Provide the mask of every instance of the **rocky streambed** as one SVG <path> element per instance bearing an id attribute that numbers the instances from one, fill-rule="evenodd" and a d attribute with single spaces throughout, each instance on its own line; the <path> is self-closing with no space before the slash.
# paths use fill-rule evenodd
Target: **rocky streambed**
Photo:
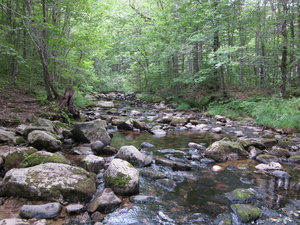
<path id="1" fill-rule="evenodd" d="M 256 127 L 251 119 L 247 118 L 240 122 L 232 121 L 222 116 L 211 117 L 203 115 L 199 110 L 176 110 L 174 106 L 163 103 L 149 103 L 138 99 L 136 94 L 128 95 L 118 93 L 100 94 L 96 93 L 87 97 L 95 102 L 94 106 L 80 111 L 85 120 L 71 125 L 45 119 L 32 117 L 30 123 L 22 124 L 15 128 L 0 128 L 0 163 L 2 178 L 0 188 L 0 224 L 192 224 L 299 224 L 300 202 L 299 198 L 300 140 L 296 134 L 290 134 L 283 130 L 271 131 Z"/>

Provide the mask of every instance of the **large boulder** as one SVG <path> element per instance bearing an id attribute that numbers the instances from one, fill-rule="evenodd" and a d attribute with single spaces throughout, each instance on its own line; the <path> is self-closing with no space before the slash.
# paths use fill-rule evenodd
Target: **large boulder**
<path id="1" fill-rule="evenodd" d="M 35 166 L 41 164 L 52 162 L 53 163 L 61 163 L 66 164 L 68 163 L 65 157 L 59 154 L 47 152 L 48 151 L 40 151 L 30 155 L 23 160 L 20 165 L 20 167 L 30 167 Z"/>
<path id="2" fill-rule="evenodd" d="M 57 137 L 53 134 L 49 132 L 45 131 L 35 130 L 28 134 L 28 140 L 31 145 L 39 150 L 46 149 L 44 150 L 53 151 L 57 151 L 61 150 L 61 141 L 57 139 Z"/>
<path id="3" fill-rule="evenodd" d="M 12 169 L 6 173 L 6 174 L 1 185 L 1 190 L 8 196 L 17 196 L 27 198 L 31 200 L 39 200 L 65 202 L 65 201 L 72 202 L 76 202 L 80 201 L 85 202 L 89 201 L 96 190 L 97 179 L 95 174 L 88 172 L 84 169 L 64 164 L 54 163 L 48 163 L 42 164 L 33 167 L 18 169 Z"/>
<path id="4" fill-rule="evenodd" d="M 135 146 L 131 145 L 132 146 L 123 146 L 121 147 L 116 155 L 116 158 L 119 158 L 127 161 L 133 165 L 133 166 L 140 167 L 146 166 L 151 164 L 152 162 L 152 157 L 144 154 L 139 151 Z"/>
<path id="5" fill-rule="evenodd" d="M 89 205 L 88 208 L 88 212 L 93 213 L 96 211 L 107 214 L 108 213 L 112 212 L 120 206 L 122 202 L 122 200 L 115 195 L 111 188 L 105 188 L 105 189 L 101 191 Z"/>
<path id="6" fill-rule="evenodd" d="M 211 145 L 205 150 L 204 154 L 206 157 L 214 159 L 217 162 L 222 162 L 235 160 L 243 158 L 248 158 L 249 154 L 243 147 L 239 142 L 233 142 L 226 138 L 222 139 L 222 140 L 215 142 Z"/>
<path id="7" fill-rule="evenodd" d="M 110 137 L 108 132 L 107 131 L 107 124 L 105 120 L 98 119 L 96 120 L 86 122 L 82 122 L 74 124 L 74 128 L 71 131 L 76 141 L 80 142 L 91 143 L 89 142 L 99 141 L 103 142 L 105 145 L 109 145 L 111 141 L 111 137 Z"/>
<path id="8" fill-rule="evenodd" d="M 124 160 L 120 159 L 113 159 L 104 174 L 105 185 L 106 187 L 110 187 L 116 194 L 121 195 L 131 195 L 138 194 L 139 192 L 139 174 L 138 170 L 133 167 L 130 163 Z"/>

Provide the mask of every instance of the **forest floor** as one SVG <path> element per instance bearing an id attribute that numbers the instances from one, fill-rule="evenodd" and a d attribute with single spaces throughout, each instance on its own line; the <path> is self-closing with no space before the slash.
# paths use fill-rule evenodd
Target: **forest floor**
<path id="1" fill-rule="evenodd" d="M 0 88 L 0 126 L 12 127 L 21 123 L 26 123 L 29 116 L 47 108 L 47 106 L 41 106 L 38 100 L 21 90 L 13 87 L 4 86 Z"/>

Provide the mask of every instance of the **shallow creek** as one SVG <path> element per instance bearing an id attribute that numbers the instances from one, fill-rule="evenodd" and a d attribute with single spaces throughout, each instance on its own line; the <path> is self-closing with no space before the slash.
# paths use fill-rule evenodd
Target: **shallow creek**
<path id="1" fill-rule="evenodd" d="M 225 169 L 219 172 L 214 172 L 210 169 L 214 164 L 203 164 L 198 161 L 192 161 L 192 171 L 179 171 L 175 172 L 166 168 L 161 168 L 154 164 L 150 167 L 144 169 L 153 169 L 167 175 L 172 178 L 175 182 L 169 186 L 159 184 L 159 183 L 141 176 L 140 194 L 154 196 L 156 200 L 151 204 L 137 203 L 129 207 L 118 210 L 105 218 L 104 223 L 111 224 L 207 224 L 210 219 L 214 218 L 218 215 L 227 211 L 230 212 L 230 201 L 225 197 L 225 193 L 233 190 L 237 188 L 253 188 L 261 192 L 268 197 L 264 200 L 269 208 L 277 210 L 282 209 L 290 199 L 300 199 L 298 188 L 299 176 L 294 167 L 285 167 L 292 176 L 292 180 L 284 180 L 259 173 L 255 170 L 255 162 L 249 159 L 218 164 Z M 131 132 L 114 132 L 114 137 L 111 145 L 117 148 L 126 145 L 133 145 L 140 149 L 141 142 L 148 142 L 156 146 L 143 151 L 144 153 L 154 155 L 165 155 L 183 159 L 185 154 L 189 152 L 188 143 L 191 142 L 202 143 L 207 146 L 216 140 L 216 136 L 206 133 L 177 131 L 162 137 L 156 137 L 147 133 L 140 134 Z M 223 136 L 217 136 L 219 139 Z"/>

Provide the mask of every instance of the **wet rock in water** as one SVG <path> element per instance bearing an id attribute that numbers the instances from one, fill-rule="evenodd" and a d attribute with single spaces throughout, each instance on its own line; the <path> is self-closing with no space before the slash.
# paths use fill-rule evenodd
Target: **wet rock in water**
<path id="1" fill-rule="evenodd" d="M 226 193 L 225 195 L 231 202 L 236 203 L 254 203 L 258 198 L 257 194 L 256 193 L 253 189 L 249 189 L 239 188 L 231 192 Z"/>
<path id="2" fill-rule="evenodd" d="M 245 149 L 247 149 L 251 146 L 252 146 L 261 150 L 267 149 L 266 148 L 265 144 L 261 142 L 262 140 L 263 139 L 251 138 L 239 138 L 238 141 Z"/>
<path id="3" fill-rule="evenodd" d="M 62 208 L 62 206 L 58 203 L 48 203 L 50 204 L 40 205 L 23 205 L 19 213 L 20 217 L 26 219 L 36 218 L 39 219 L 51 219 L 56 217 L 59 215 Z"/>
<path id="4" fill-rule="evenodd" d="M 128 162 L 124 160 L 120 159 L 113 159 L 110 163 L 108 168 L 107 169 L 104 174 L 105 186 L 111 188 L 116 194 L 121 195 L 131 195 L 138 194 L 139 192 L 139 172 Z"/>
<path id="5" fill-rule="evenodd" d="M 79 214 L 83 213 L 86 209 L 87 208 L 83 205 L 81 204 L 69 204 L 71 205 L 67 205 L 66 208 L 66 212 L 73 215 L 78 214 Z"/>
<path id="6" fill-rule="evenodd" d="M 7 171 L 13 168 L 15 168 L 19 167 L 19 165 L 27 156 L 37 152 L 38 150 L 32 147 L 20 147 L 22 148 L 17 148 L 13 151 L 9 152 L 6 156 L 4 162 L 4 170 Z"/>
<path id="7" fill-rule="evenodd" d="M 214 133 L 220 134 L 221 133 L 223 129 L 220 127 L 215 127 L 210 130 Z"/>
<path id="8" fill-rule="evenodd" d="M 173 117 L 170 123 L 170 125 L 175 126 L 175 127 L 178 126 L 183 126 L 188 123 L 188 118 L 180 117 Z"/>
<path id="9" fill-rule="evenodd" d="M 156 157 L 155 162 L 159 165 L 171 167 L 174 171 L 187 171 L 192 169 L 191 165 L 179 162 L 174 161 L 163 157 Z"/>
<path id="10" fill-rule="evenodd" d="M 251 146 L 248 148 L 249 154 L 249 158 L 252 159 L 256 159 L 257 156 L 263 153 L 263 151 L 259 149 L 254 147 L 255 146 Z"/>
<path id="11" fill-rule="evenodd" d="M 273 155 L 265 154 L 261 154 L 257 156 L 256 159 L 259 162 L 267 164 L 267 163 L 274 162 L 279 162 L 279 158 Z"/>
<path id="12" fill-rule="evenodd" d="M 154 147 L 154 145 L 150 143 L 144 142 L 141 144 L 141 148 L 149 148 Z"/>
<path id="13" fill-rule="evenodd" d="M 289 150 L 281 148 L 274 148 L 268 152 L 270 153 L 268 154 L 273 155 L 279 157 L 286 157 L 286 158 L 290 157 L 290 153 Z"/>
<path id="14" fill-rule="evenodd" d="M 136 203 L 153 203 L 155 201 L 155 197 L 151 196 L 137 195 L 133 196 L 131 196 L 130 199 L 131 202 Z"/>
<path id="15" fill-rule="evenodd" d="M 145 168 L 147 169 L 142 170 L 144 169 L 140 170 L 140 172 L 141 176 L 154 180 L 166 178 L 168 177 L 164 174 L 150 168 Z"/>
<path id="16" fill-rule="evenodd" d="M 168 133 L 164 130 L 162 129 L 151 129 L 151 133 L 155 136 L 160 137 L 164 136 Z"/>
<path id="17" fill-rule="evenodd" d="M 66 164 L 68 163 L 65 157 L 59 154 L 47 152 L 48 151 L 40 151 L 35 153 L 34 153 L 25 158 L 22 162 L 21 161 L 20 167 L 26 168 L 24 167 L 30 167 L 35 166 L 41 164 L 53 162 L 51 163 L 59 163 Z"/>
<path id="18" fill-rule="evenodd" d="M 110 108 L 114 107 L 114 102 L 112 101 L 101 101 L 103 100 L 99 101 L 96 103 L 96 107 L 97 106 L 104 108 Z"/>
<path id="19" fill-rule="evenodd" d="M 85 157 L 81 160 L 81 167 L 82 167 L 86 170 L 90 172 L 96 173 L 96 174 L 102 169 L 104 169 L 106 161 L 105 160 L 103 157 L 101 157 L 93 155 L 89 155 Z"/>
<path id="20" fill-rule="evenodd" d="M 214 165 L 212 168 L 212 171 L 217 172 L 223 171 L 224 169 L 224 168 L 218 165 Z"/>
<path id="21" fill-rule="evenodd" d="M 211 145 L 205 150 L 204 154 L 206 157 L 214 159 L 217 162 L 222 162 L 236 160 L 244 158 L 246 158 L 250 155 L 248 153 L 239 142 L 233 142 L 226 138 L 222 139 L 222 140 L 215 142 Z"/>
<path id="22" fill-rule="evenodd" d="M 231 205 L 231 207 L 234 212 L 238 217 L 239 221 L 243 223 L 249 223 L 254 221 L 258 219 L 261 215 L 261 209 L 256 206 L 249 204 L 235 204 Z"/>
<path id="23" fill-rule="evenodd" d="M 272 172 L 268 173 L 276 177 L 281 178 L 290 179 L 291 177 L 291 175 L 284 171 L 276 170 L 274 171 L 270 171 Z"/>
<path id="24" fill-rule="evenodd" d="M 211 164 L 215 163 L 215 160 L 207 158 L 202 158 L 204 159 L 200 159 L 200 162 L 206 164 Z"/>
<path id="25" fill-rule="evenodd" d="M 76 147 L 75 147 L 70 150 L 71 155 L 72 154 L 79 155 L 92 155 L 93 153 L 93 151 L 89 148 L 91 147 L 87 147 L 80 146 Z"/>
<path id="26" fill-rule="evenodd" d="M 213 224 L 220 225 L 229 225 L 233 224 L 232 216 L 228 213 L 222 213 L 224 214 L 219 214 L 215 219 Z"/>
<path id="27" fill-rule="evenodd" d="M 166 178 L 164 179 L 159 179 L 157 180 L 157 184 L 161 187 L 171 192 L 174 192 L 175 191 L 176 183 L 175 181 L 171 179 Z"/>
<path id="28" fill-rule="evenodd" d="M 14 132 L 7 130 L 3 129 L 5 128 L 0 128 L 0 143 L 5 143 L 11 145 L 15 145 L 16 143 L 16 134 Z"/>
<path id="29" fill-rule="evenodd" d="M 93 213 L 96 211 L 107 214 L 112 212 L 120 206 L 122 202 L 122 200 L 116 196 L 111 188 L 105 188 L 103 191 L 99 192 L 99 193 L 92 201 L 89 205 L 88 208 L 88 212 Z"/>
<path id="30" fill-rule="evenodd" d="M 104 218 L 102 214 L 100 212 L 96 211 L 97 212 L 94 212 L 91 216 L 92 221 L 94 225 L 101 225 L 103 224 L 99 222 L 102 222 Z"/>
<path id="31" fill-rule="evenodd" d="M 117 149 L 111 146 L 106 146 L 101 152 L 101 154 L 105 155 L 110 156 L 114 155 L 118 152 Z"/>
<path id="32" fill-rule="evenodd" d="M 118 125 L 118 129 L 123 130 L 134 130 L 134 128 L 141 130 L 147 130 L 148 128 L 146 124 L 146 123 L 136 120 L 132 118 L 129 119 L 123 122 Z"/>
<path id="33" fill-rule="evenodd" d="M 71 131 L 76 141 L 81 142 L 87 143 L 96 141 L 100 141 L 104 143 L 105 145 L 109 145 L 111 141 L 111 137 L 110 137 L 108 132 L 107 131 L 107 124 L 105 120 L 98 119 L 92 121 L 76 123 L 75 122 L 74 127 Z"/>
<path id="34" fill-rule="evenodd" d="M 272 147 L 277 145 L 277 140 L 274 138 L 270 139 L 265 139 L 261 140 L 261 143 L 264 144 L 267 149 L 269 148 L 273 148 Z"/>
<path id="35" fill-rule="evenodd" d="M 92 151 L 96 154 L 100 155 L 105 147 L 105 144 L 101 141 L 94 141 L 96 142 L 92 142 L 90 148 L 91 146 Z"/>
<path id="36" fill-rule="evenodd" d="M 267 164 L 259 164 L 255 166 L 256 169 L 264 171 L 275 170 L 282 170 L 283 168 L 281 164 L 277 162 L 271 162 Z"/>
<path id="37" fill-rule="evenodd" d="M 222 123 L 226 123 L 227 121 L 225 116 L 217 115 L 215 117 L 216 120 L 222 122 Z"/>
<path id="38" fill-rule="evenodd" d="M 191 141 L 188 145 L 189 148 L 198 150 L 203 151 L 206 149 L 203 145 L 192 142 Z"/>
<path id="39" fill-rule="evenodd" d="M 288 159 L 289 164 L 290 163 L 300 164 L 300 156 L 296 155 L 292 156 Z"/>
<path id="40" fill-rule="evenodd" d="M 79 201 L 88 202 L 96 190 L 96 185 L 97 179 L 95 174 L 90 173 L 83 169 L 65 164 L 53 163 L 47 163 L 45 164 L 41 164 L 33 167 L 18 169 L 12 169 L 5 174 L 1 188 L 4 192 L 6 196 L 17 196 L 27 198 L 33 200 L 39 200 L 64 202 L 66 201 L 71 202 L 75 202 Z"/>
<path id="41" fill-rule="evenodd" d="M 28 141 L 31 145 L 39 150 L 44 149 L 45 149 L 52 152 L 61 150 L 61 146 L 62 144 L 60 140 L 58 140 L 56 136 L 51 133 L 44 131 L 34 130 L 28 134 Z"/>
<path id="42" fill-rule="evenodd" d="M 14 218 L 10 218 L 8 219 L 4 219 L 0 221 L 0 225 L 47 225 L 47 220 L 45 219 L 40 220 L 32 223 L 33 222 L 23 219 Z"/>
<path id="43" fill-rule="evenodd" d="M 122 146 L 119 150 L 116 155 L 116 158 L 119 158 L 127 161 L 133 165 L 133 166 L 140 167 L 146 166 L 151 164 L 152 162 L 152 157 L 144 154 L 139 151 L 135 146 L 131 145 L 132 146 Z"/>

